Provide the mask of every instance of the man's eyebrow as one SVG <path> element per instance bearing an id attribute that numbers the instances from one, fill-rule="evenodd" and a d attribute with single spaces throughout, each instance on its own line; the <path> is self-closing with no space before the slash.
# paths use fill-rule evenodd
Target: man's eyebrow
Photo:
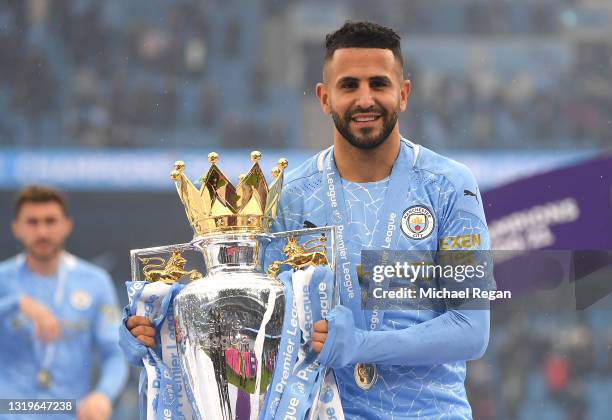
<path id="1" fill-rule="evenodd" d="M 374 76 L 369 78 L 369 81 L 372 82 L 372 81 L 385 83 L 387 84 L 391 83 L 391 81 L 389 77 L 385 76 Z"/>
<path id="2" fill-rule="evenodd" d="M 379 75 L 377 76 L 373 76 L 369 78 L 368 77 L 368 82 L 377 82 L 381 83 L 390 84 L 392 80 L 388 77 L 383 75 Z M 341 84 L 349 82 L 359 82 L 359 78 L 351 76 L 344 76 L 337 81 L 337 84 Z"/>
<path id="3" fill-rule="evenodd" d="M 359 80 L 358 78 L 351 76 L 344 76 L 337 81 L 337 84 L 340 84 L 348 82 L 358 82 Z"/>

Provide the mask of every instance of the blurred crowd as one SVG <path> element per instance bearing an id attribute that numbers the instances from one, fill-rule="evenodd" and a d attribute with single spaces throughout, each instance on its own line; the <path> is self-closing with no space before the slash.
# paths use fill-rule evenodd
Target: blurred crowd
<path id="1" fill-rule="evenodd" d="M 490 74 L 484 74 L 478 79 L 462 79 L 447 75 L 425 75 L 415 69 L 410 73 L 415 87 L 411 100 L 411 110 L 403 115 L 410 136 L 437 149 L 456 147 L 515 149 L 519 148 L 603 147 L 612 141 L 611 123 L 612 107 L 612 74 L 593 75 L 585 81 L 587 76 L 576 71 L 568 73 L 556 82 L 555 90 L 538 89 L 534 80 L 529 73 L 524 73 L 509 83 Z M 421 89 L 419 82 L 422 76 L 428 76 L 428 89 Z"/>
<path id="2" fill-rule="evenodd" d="M 406 34 L 435 33 L 450 33 L 480 35 L 521 34 L 550 35 L 560 32 L 561 26 L 558 18 L 565 8 L 575 6 L 581 0 L 517 0 L 513 1 L 503 0 L 457 0 L 453 1 L 439 0 L 434 4 L 426 0 L 414 0 L 410 1 L 394 0 L 387 1 L 385 7 L 377 7 L 376 3 L 365 0 L 354 2 L 345 2 L 352 6 L 356 3 L 355 7 L 357 18 L 385 21 L 398 30 Z"/>
<path id="3" fill-rule="evenodd" d="M 129 18 L 129 22 L 115 21 L 109 6 L 97 1 L 65 0 L 4 3 L 0 8 L 0 62 L 2 101 L 9 113 L 3 113 L 0 128 L 5 143 L 32 145 L 132 146 L 138 130 L 172 128 L 181 122 L 182 89 L 196 90 L 194 124 L 206 127 L 214 123 L 218 117 L 217 100 L 213 86 L 205 77 L 208 44 L 211 36 L 203 2 L 181 2 L 168 7 L 161 26 L 144 17 Z M 229 55 L 239 53 L 237 22 L 229 22 L 225 36 L 224 52 Z M 117 16 L 129 11 L 129 5 L 114 10 Z"/>
<path id="4" fill-rule="evenodd" d="M 259 54 L 261 30 L 269 20 L 288 15 L 300 1 L 258 0 L 238 8 L 233 2 L 188 0 L 160 3 L 144 14 L 141 2 L 100 2 L 88 0 L 33 0 L 0 4 L 0 145 L 72 145 L 98 147 L 162 146 L 198 144 L 197 138 L 218 139 L 216 143 L 239 147 L 246 141 L 272 147 L 294 146 L 308 147 L 299 143 L 299 116 L 287 118 L 286 101 L 298 100 L 302 94 L 300 86 L 277 86 L 253 56 Z M 610 45 L 595 43 L 577 47 L 571 65 L 543 90 L 528 71 L 510 81 L 495 78 L 495 71 L 486 75 L 423 71 L 409 59 L 408 72 L 415 85 L 410 109 L 403 116 L 403 132 L 414 140 L 436 148 L 461 147 L 481 148 L 552 147 L 600 147 L 610 142 L 612 105 Z M 369 1 L 335 1 L 351 14 L 352 19 L 373 18 L 406 34 L 459 34 L 467 36 L 550 36 L 560 33 L 564 14 L 571 7 L 579 7 L 580 1 L 542 0 L 527 2 L 464 0 L 458 2 L 388 1 L 382 8 Z M 287 99 L 284 103 L 270 99 L 272 87 L 278 88 Z M 307 2 L 301 6 L 320 9 L 320 2 Z"/>
<path id="5" fill-rule="evenodd" d="M 467 385 L 468 393 L 473 404 L 474 418 L 481 420 L 505 418 L 513 419 L 534 418 L 556 418 L 570 420 L 580 420 L 604 418 L 608 415 L 609 399 L 608 390 L 612 383 L 612 332 L 607 326 L 605 311 L 594 311 L 571 313 L 517 312 L 492 325 L 496 337 L 490 345 L 485 359 L 470 363 Z M 498 367 L 491 370 L 491 365 Z"/>

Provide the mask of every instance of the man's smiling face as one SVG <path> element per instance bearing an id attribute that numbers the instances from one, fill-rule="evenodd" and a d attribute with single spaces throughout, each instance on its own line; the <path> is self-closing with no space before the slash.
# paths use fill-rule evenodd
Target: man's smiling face
<path id="1" fill-rule="evenodd" d="M 379 48 L 343 48 L 335 51 L 331 59 L 324 64 L 324 84 L 316 88 L 325 113 L 331 114 L 337 131 L 353 146 L 362 149 L 374 148 L 385 142 L 397 124 L 398 114 L 405 110 L 410 87 L 409 82 L 404 80 L 401 65 L 394 56 L 391 50 Z"/>

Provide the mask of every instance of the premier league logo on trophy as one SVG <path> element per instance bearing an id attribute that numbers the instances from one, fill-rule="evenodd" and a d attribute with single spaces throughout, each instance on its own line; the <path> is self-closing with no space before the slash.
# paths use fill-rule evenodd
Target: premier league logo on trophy
<path id="1" fill-rule="evenodd" d="M 177 162 L 171 174 L 195 235 L 190 243 L 132 251 L 133 282 L 128 283 L 132 314 L 149 316 L 160 335 L 160 351 L 150 350 L 144 361 L 147 379 L 147 418 L 248 419 L 285 417 L 287 413 L 295 419 L 312 416 L 321 404 L 331 404 L 327 397 L 319 402 L 320 387 L 335 387 L 332 374 L 328 377 L 309 347 L 312 324 L 336 303 L 337 297 L 333 269 L 333 226 L 272 234 L 270 230 L 275 217 L 287 161 L 282 158 L 272 171 L 273 181 L 269 187 L 259 164 L 261 153 L 251 152 L 252 166 L 235 187 L 218 168 L 218 154 L 209 154 L 210 168 L 198 188 L 185 176 L 185 164 Z M 186 268 L 193 260 L 184 256 L 186 252 L 202 254 L 204 261 L 194 268 Z M 273 247 L 282 249 L 284 256 L 279 252 L 274 260 L 270 258 Z M 184 276 L 192 281 L 185 286 L 178 282 Z"/>

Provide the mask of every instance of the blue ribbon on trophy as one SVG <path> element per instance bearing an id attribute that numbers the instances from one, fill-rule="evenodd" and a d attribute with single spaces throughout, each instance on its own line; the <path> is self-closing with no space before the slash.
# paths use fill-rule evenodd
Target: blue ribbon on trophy
<path id="1" fill-rule="evenodd" d="M 263 412 L 263 418 L 302 419 L 307 417 L 313 409 L 317 411 L 315 418 L 326 419 L 327 413 L 335 412 L 338 419 L 343 418 L 335 378 L 331 371 L 326 373 L 326 368 L 319 364 L 317 354 L 310 350 L 310 336 L 314 322 L 323 319 L 333 305 L 334 278 L 331 271 L 322 267 L 310 267 L 305 270 L 282 273 L 279 278 L 285 286 L 286 298 L 289 293 L 293 301 L 291 306 L 286 305 L 284 328 L 276 370 Z M 324 380 L 328 380 L 326 391 L 322 394 L 324 402 L 319 399 L 319 391 Z M 330 405 L 336 407 L 330 411 Z M 335 399 L 328 396 L 335 395 Z"/>
<path id="2" fill-rule="evenodd" d="M 149 317 L 158 334 L 156 350 L 148 348 L 148 353 L 143 359 L 144 367 L 140 377 L 139 394 L 141 411 L 140 418 L 150 420 L 167 419 L 170 412 L 173 419 L 191 419 L 191 410 L 180 376 L 180 367 L 173 361 L 178 359 L 174 334 L 173 309 L 173 298 L 182 289 L 183 285 L 179 283 L 171 285 L 162 282 L 148 283 L 144 281 L 132 281 L 126 283 L 129 301 L 127 309 L 129 315 L 139 315 Z M 145 409 L 145 392 L 147 397 Z"/>
<path id="3" fill-rule="evenodd" d="M 282 158 L 272 172 L 275 181 L 269 187 L 259 166 L 260 152 L 252 152 L 253 165 L 235 188 L 217 167 L 218 155 L 209 154 L 210 168 L 197 189 L 186 176 L 184 163 L 176 162 L 172 177 L 195 235 L 190 243 L 136 250 L 132 250 L 132 282 L 127 283 L 130 303 L 126 309 L 129 315 L 143 315 L 150 318 L 159 335 L 156 350 L 148 349 L 141 378 L 141 397 L 147 396 L 147 404 L 141 403 L 141 419 L 153 420 L 164 419 L 316 419 L 344 419 L 334 374 L 319 363 L 318 354 L 309 349 L 313 323 L 324 318 L 337 301 L 333 251 L 335 232 L 333 227 L 315 228 L 289 232 L 269 233 L 279 200 L 286 160 Z M 274 241 L 286 243 L 283 249 L 286 258 L 264 264 L 266 246 Z M 198 271 L 186 269 L 185 251 L 200 253 L 204 258 L 202 272 L 207 272 L 204 278 Z M 327 258 L 326 240 L 331 240 L 332 259 Z M 179 282 L 188 276 L 192 281 L 185 286 Z M 301 244 L 298 239 L 317 236 Z"/>

